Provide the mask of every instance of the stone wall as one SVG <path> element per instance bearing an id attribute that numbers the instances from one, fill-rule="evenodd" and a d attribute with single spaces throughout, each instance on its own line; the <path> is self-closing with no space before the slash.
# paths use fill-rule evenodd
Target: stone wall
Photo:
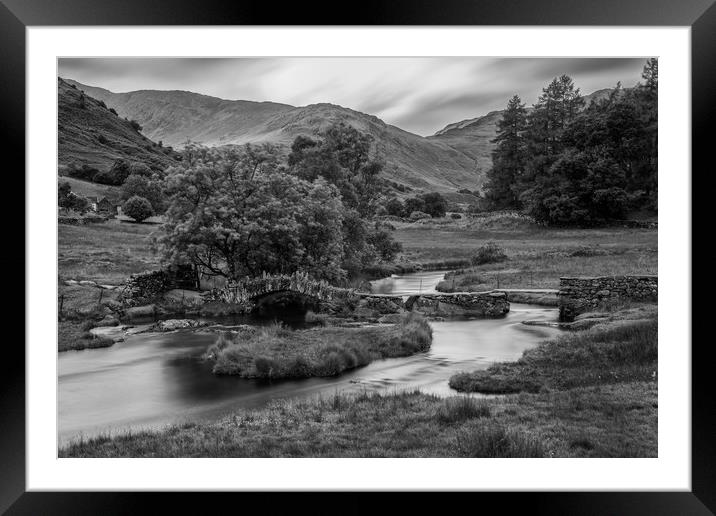
<path id="1" fill-rule="evenodd" d="M 449 316 L 482 316 L 495 317 L 507 314 L 510 308 L 509 302 L 505 292 L 488 292 L 462 293 L 426 294 L 417 296 L 411 296 L 405 303 L 407 309 L 418 311 L 427 315 L 444 317 Z"/>
<path id="2" fill-rule="evenodd" d="M 135 306 L 152 301 L 156 297 L 173 288 L 172 282 L 169 274 L 163 270 L 158 270 L 132 274 L 121 288 L 120 297 L 123 303 L 128 306 Z"/>
<path id="3" fill-rule="evenodd" d="M 592 310 L 606 302 L 617 300 L 657 301 L 658 275 L 630 275 L 628 276 L 581 277 L 566 277 L 560 278 L 559 303 L 561 321 L 572 321 L 576 315 Z"/>

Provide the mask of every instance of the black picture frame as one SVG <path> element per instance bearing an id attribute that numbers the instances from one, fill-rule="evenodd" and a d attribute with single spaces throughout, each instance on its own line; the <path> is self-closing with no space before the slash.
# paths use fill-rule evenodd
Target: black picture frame
<path id="1" fill-rule="evenodd" d="M 388 2 L 365 0 L 340 13 L 335 2 L 296 3 L 279 7 L 271 2 L 203 0 L 199 2 L 187 0 L 0 0 L 0 106 L 2 139 L 6 163 L 15 163 L 4 170 L 14 199 L 24 199 L 25 183 L 19 171 L 25 169 L 25 31 L 28 26 L 51 25 L 448 25 L 520 25 L 690 26 L 692 39 L 692 168 L 706 174 L 707 148 L 714 140 L 715 111 L 712 96 L 716 89 L 716 7 L 713 0 L 550 0 L 489 0 L 477 1 L 447 0 L 403 0 Z M 691 492 L 471 493 L 469 497 L 498 503 L 502 512 L 526 505 L 532 514 L 713 514 L 716 509 L 716 421 L 716 403 L 711 393 L 709 378 L 708 340 L 692 347 L 692 488 Z M 172 506 L 187 508 L 186 495 L 174 493 L 89 493 L 25 492 L 25 352 L 14 339 L 6 341 L 0 367 L 0 510 L 12 514 L 122 514 L 150 509 L 160 496 L 163 510 L 168 513 Z M 17 221 L 17 213 L 25 213 L 24 206 L 17 206 L 11 228 L 5 228 L 8 242 L 14 242 L 15 252 L 1 256 L 7 272 L 25 267 L 24 233 Z M 276 494 L 243 494 L 241 507 L 250 507 Z M 19 274 L 9 273 L 7 281 L 14 284 L 14 306 L 27 308 L 20 298 Z M 296 495 L 307 508 L 320 507 L 305 498 L 323 495 L 304 493 Z M 454 494 L 450 504 L 475 503 L 464 499 L 467 495 Z M 225 502 L 229 495 L 212 495 L 212 506 Z M 424 505 L 424 494 L 413 494 L 411 504 Z M 364 503 L 352 503 L 353 509 L 369 510 Z M 691 345 L 683 342 L 668 345 Z"/>

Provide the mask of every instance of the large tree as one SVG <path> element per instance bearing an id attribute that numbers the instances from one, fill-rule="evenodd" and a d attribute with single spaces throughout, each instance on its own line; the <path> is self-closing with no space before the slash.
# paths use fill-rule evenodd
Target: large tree
<path id="1" fill-rule="evenodd" d="M 491 141 L 497 145 L 492 153 L 492 167 L 487 173 L 486 196 L 491 206 L 498 209 L 513 208 L 521 208 L 518 184 L 524 171 L 527 157 L 524 133 L 527 125 L 527 112 L 519 96 L 515 95 L 509 101 L 501 119 L 497 123 L 497 136 Z"/>
<path id="2" fill-rule="evenodd" d="M 200 266 L 204 272 L 233 279 L 263 273 L 289 273 L 302 269 L 315 277 L 336 281 L 345 275 L 339 264 L 343 253 L 342 225 L 343 221 L 343 208 L 337 189 L 320 178 L 313 183 L 285 173 L 276 166 L 277 160 L 260 158 L 260 166 L 256 166 L 256 155 L 251 147 L 238 150 L 199 152 L 192 148 L 193 156 L 183 165 L 169 170 L 167 180 L 168 204 L 167 219 L 161 239 L 167 260 L 174 263 L 190 263 Z"/>
<path id="3" fill-rule="evenodd" d="M 656 209 L 657 185 L 657 62 L 649 59 L 644 69 L 644 83 L 625 91 L 618 84 L 606 98 L 593 102 L 584 110 L 577 90 L 567 78 L 557 78 L 545 89 L 528 120 L 526 135 L 529 160 L 520 186 L 520 199 L 529 213 L 540 223 L 581 225 L 600 223 L 606 220 L 624 218 L 633 209 Z"/>
<path id="4" fill-rule="evenodd" d="M 373 216 L 383 194 L 382 184 L 377 179 L 385 163 L 371 152 L 373 138 L 368 134 L 363 133 L 343 122 L 331 126 L 324 132 L 322 142 L 303 136 L 297 137 L 292 146 L 292 151 L 288 158 L 288 162 L 291 172 L 299 177 L 311 181 L 321 177 L 338 188 L 341 193 L 343 204 L 349 208 L 357 210 L 361 217 L 368 218 Z"/>
<path id="5" fill-rule="evenodd" d="M 125 181 L 121 187 L 121 199 L 126 200 L 132 197 L 137 196 L 147 199 L 150 203 L 155 214 L 160 214 L 164 212 L 165 206 L 165 197 L 162 188 L 162 182 L 158 179 L 149 178 L 144 175 L 131 174 Z"/>

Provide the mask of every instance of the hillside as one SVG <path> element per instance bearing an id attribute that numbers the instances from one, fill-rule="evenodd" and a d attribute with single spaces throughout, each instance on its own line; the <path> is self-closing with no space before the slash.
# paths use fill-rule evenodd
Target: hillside
<path id="1" fill-rule="evenodd" d="M 130 122 L 113 113 L 98 100 L 73 87 L 58 77 L 58 166 L 60 170 L 70 165 L 86 165 L 103 171 L 109 169 L 116 159 L 122 158 L 142 162 L 153 168 L 163 169 L 175 162 L 169 149 L 163 148 L 135 130 Z"/>
<path id="2" fill-rule="evenodd" d="M 317 136 L 332 123 L 343 121 L 374 137 L 377 150 L 387 163 L 383 177 L 419 190 L 453 192 L 461 188 L 477 189 L 485 179 L 476 168 L 474 158 L 440 141 L 433 141 L 387 124 L 377 117 L 332 104 L 321 103 L 298 107 L 275 103 L 225 100 L 189 92 L 145 90 L 123 93 L 117 93 L 68 80 L 68 82 L 117 110 L 118 115 L 137 120 L 144 127 L 143 132 L 156 141 L 179 147 L 188 139 L 210 146 L 268 142 L 284 146 L 285 152 L 297 135 Z"/>

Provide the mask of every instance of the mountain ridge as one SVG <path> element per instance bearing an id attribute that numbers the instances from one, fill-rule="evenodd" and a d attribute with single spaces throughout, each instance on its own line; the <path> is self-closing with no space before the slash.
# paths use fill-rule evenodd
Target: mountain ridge
<path id="1" fill-rule="evenodd" d="M 385 178 L 414 190 L 452 192 L 460 189 L 481 190 L 491 163 L 492 142 L 503 110 L 495 110 L 484 115 L 449 124 L 431 136 L 423 137 L 387 123 L 376 116 L 327 102 L 297 106 L 267 101 L 227 100 L 185 90 L 141 90 L 119 93 L 67 79 L 68 83 L 112 107 L 119 115 L 139 122 L 143 127 L 143 135 L 164 145 L 180 147 L 189 141 L 214 146 L 270 143 L 279 145 L 286 154 L 291 143 L 299 134 L 320 139 L 322 134 L 331 124 L 344 122 L 373 137 L 376 152 L 387 161 L 383 174 Z M 605 95 L 611 89 L 603 89 L 586 96 L 587 101 Z"/>
<path id="2" fill-rule="evenodd" d="M 434 142 L 389 124 L 375 116 L 331 103 L 317 103 L 298 107 L 279 103 L 227 100 L 189 92 L 152 90 L 139 90 L 135 92 L 115 93 L 105 89 L 86 85 L 69 79 L 69 83 L 104 102 L 123 116 L 136 120 L 143 126 L 143 134 L 165 145 L 180 146 L 188 140 L 212 146 L 252 144 L 268 142 L 280 145 L 286 153 L 290 145 L 299 134 L 320 139 L 322 132 L 334 123 L 345 122 L 374 138 L 376 152 L 385 158 L 386 164 L 383 175 L 387 179 L 417 190 L 450 192 L 462 188 L 479 189 L 484 179 L 484 171 L 475 167 L 475 160 L 457 149 L 438 141 Z"/>

